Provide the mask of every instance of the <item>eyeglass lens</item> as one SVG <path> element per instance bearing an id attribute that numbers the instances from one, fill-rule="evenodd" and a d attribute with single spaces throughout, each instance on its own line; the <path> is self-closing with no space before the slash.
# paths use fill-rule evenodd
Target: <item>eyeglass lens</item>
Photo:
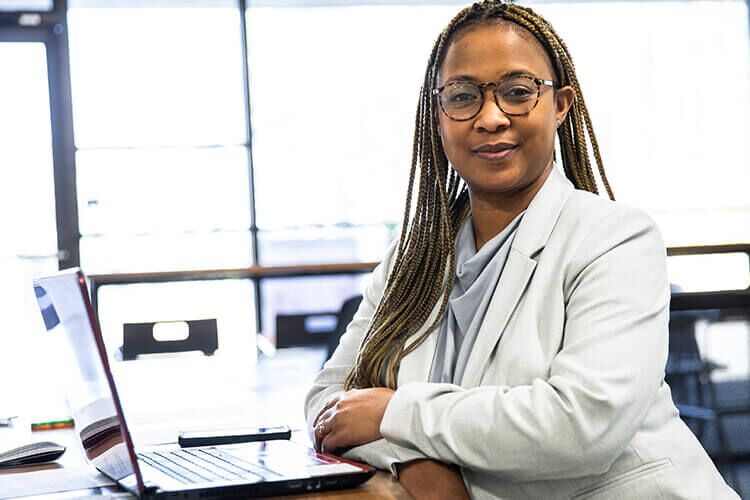
<path id="1" fill-rule="evenodd" d="M 539 90 L 539 85 L 531 78 L 521 76 L 507 79 L 502 81 L 495 86 L 494 91 L 496 102 L 503 112 L 512 115 L 521 115 L 529 113 L 535 106 L 538 98 Z M 465 81 L 449 82 L 440 93 L 440 102 L 443 109 L 449 117 L 460 120 L 472 118 L 479 112 L 483 104 L 483 90 L 477 83 Z"/>

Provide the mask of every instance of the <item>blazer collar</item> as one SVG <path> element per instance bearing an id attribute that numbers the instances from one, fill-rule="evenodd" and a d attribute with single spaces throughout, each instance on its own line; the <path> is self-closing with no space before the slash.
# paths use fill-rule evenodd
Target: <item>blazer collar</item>
<path id="1" fill-rule="evenodd" d="M 513 249 L 528 257 L 532 257 L 544 247 L 558 219 L 564 205 L 574 188 L 570 181 L 553 165 L 552 171 L 529 205 L 520 224 L 512 245 Z"/>

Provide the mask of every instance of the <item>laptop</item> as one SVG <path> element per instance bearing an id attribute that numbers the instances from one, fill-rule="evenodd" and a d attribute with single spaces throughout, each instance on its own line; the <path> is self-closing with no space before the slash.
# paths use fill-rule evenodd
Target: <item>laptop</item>
<path id="1" fill-rule="evenodd" d="M 68 352 L 60 353 L 68 399 L 76 424 L 76 429 L 84 455 L 97 469 L 130 492 L 142 498 L 155 498 L 171 496 L 203 498 L 241 496 L 247 497 L 277 495 L 354 487 L 372 477 L 376 471 L 372 467 L 314 450 L 298 443 L 281 440 L 186 448 L 171 444 L 135 449 L 110 367 L 99 324 L 90 300 L 86 277 L 80 269 L 75 268 L 34 280 L 34 289 L 47 330 L 58 338 L 59 345 Z"/>

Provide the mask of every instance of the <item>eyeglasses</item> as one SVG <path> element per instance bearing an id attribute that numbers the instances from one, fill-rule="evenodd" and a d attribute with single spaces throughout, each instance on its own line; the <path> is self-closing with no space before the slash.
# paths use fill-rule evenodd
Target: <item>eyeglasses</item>
<path id="1" fill-rule="evenodd" d="M 554 88 L 558 86 L 554 81 L 540 79 L 527 75 L 515 75 L 496 82 L 477 83 L 469 81 L 452 81 L 441 87 L 432 90 L 432 94 L 437 96 L 442 110 L 450 118 L 456 121 L 464 121 L 472 119 L 479 114 L 484 102 L 484 90 L 489 87 L 494 86 L 494 96 L 496 104 L 504 114 L 511 116 L 521 116 L 530 113 L 537 105 L 541 91 L 541 86 L 546 85 Z"/>

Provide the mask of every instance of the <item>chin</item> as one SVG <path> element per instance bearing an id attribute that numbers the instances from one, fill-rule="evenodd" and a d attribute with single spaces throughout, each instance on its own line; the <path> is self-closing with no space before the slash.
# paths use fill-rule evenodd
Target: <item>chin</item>
<path id="1" fill-rule="evenodd" d="M 498 194 L 502 194 L 522 189 L 530 183 L 529 181 L 518 176 L 505 174 L 507 175 L 503 175 L 493 176 L 489 178 L 479 179 L 475 182 L 469 184 L 473 191 Z"/>
<path id="2" fill-rule="evenodd" d="M 503 175 L 502 177 L 488 178 L 483 179 L 476 182 L 471 181 L 467 182 L 471 194 L 480 196 L 485 195 L 495 196 L 506 195 L 506 196 L 522 192 L 534 184 L 538 176 L 529 179 L 524 177 Z"/>

